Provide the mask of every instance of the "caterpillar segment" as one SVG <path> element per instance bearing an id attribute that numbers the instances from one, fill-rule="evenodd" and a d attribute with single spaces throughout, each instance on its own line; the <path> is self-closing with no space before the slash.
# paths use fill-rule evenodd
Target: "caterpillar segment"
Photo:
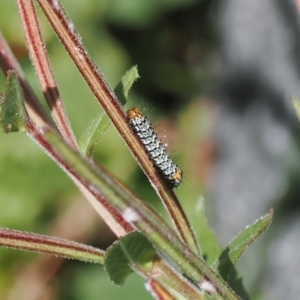
<path id="1" fill-rule="evenodd" d="M 150 158 L 153 162 L 155 166 L 158 170 L 164 177 L 171 188 L 177 187 L 182 181 L 183 173 L 181 169 L 176 165 L 170 157 L 165 147 L 160 140 L 154 130 L 150 122 L 143 114 L 139 108 L 132 108 L 127 111 L 127 115 L 128 121 L 131 127 L 134 134 L 139 138 L 143 145 Z"/>

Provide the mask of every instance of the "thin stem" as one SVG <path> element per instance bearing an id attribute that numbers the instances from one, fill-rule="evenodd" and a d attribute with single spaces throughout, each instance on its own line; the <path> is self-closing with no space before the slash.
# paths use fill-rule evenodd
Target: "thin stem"
<path id="1" fill-rule="evenodd" d="M 180 274 L 176 272 L 168 265 L 163 261 L 162 261 L 160 257 L 156 256 L 154 260 L 153 267 L 151 271 L 152 278 L 167 285 L 175 290 L 180 292 L 186 299 L 196 300 L 203 300 L 203 294 L 192 284 L 185 278 Z"/>
<path id="2" fill-rule="evenodd" d="M 114 217 L 116 218 L 120 215 L 128 222 L 128 226 L 135 228 L 145 235 L 157 248 L 168 256 L 181 268 L 184 273 L 200 286 L 204 280 L 214 288 L 216 292 L 220 295 L 233 300 L 239 299 L 222 278 L 213 271 L 202 259 L 198 257 L 189 249 L 157 214 L 134 195 L 112 180 L 112 178 L 98 169 L 87 160 L 82 157 L 67 145 L 55 132 L 50 129 L 45 128 L 41 131 L 31 120 L 27 120 L 26 125 L 29 136 L 35 140 L 56 162 L 70 177 L 88 190 L 97 200 L 103 204 L 106 200 L 104 199 L 110 199 L 111 203 L 104 203 L 105 207 L 112 207 L 115 211 Z M 122 224 L 123 228 L 126 225 Z"/>
<path id="3" fill-rule="evenodd" d="M 42 37 L 36 15 L 35 9 L 32 1 L 24 0 L 17 0 L 18 8 L 25 36 L 30 57 L 36 72 L 40 84 L 49 108 L 50 108 L 52 116 L 61 134 L 73 147 L 77 148 L 77 143 L 68 118 L 54 78 L 48 57 L 45 44 Z"/>
<path id="4" fill-rule="evenodd" d="M 95 190 L 94 187 L 81 180 L 81 178 L 78 174 L 74 173 L 71 166 L 65 163 L 64 159 L 61 156 L 55 149 L 56 148 L 55 144 L 51 144 L 43 138 L 44 134 L 43 130 L 37 127 L 31 120 L 27 120 L 27 129 L 30 136 L 36 142 L 43 147 L 47 154 L 61 167 L 65 170 L 79 187 L 87 190 L 94 198 L 93 205 L 97 210 L 105 208 L 108 214 L 112 216 L 120 228 L 127 233 L 133 231 L 134 229 L 123 217 L 113 205 L 106 200 L 109 199 L 102 192 L 103 189 L 108 189 L 104 184 L 99 190 Z M 109 174 L 104 174 L 105 170 L 101 168 L 101 177 L 105 176 L 109 180 L 110 184 L 113 180 Z M 90 167 L 95 168 L 91 161 L 86 161 Z M 52 131 L 50 132 L 54 133 L 49 127 L 48 130 Z"/>
<path id="5" fill-rule="evenodd" d="M 51 120 L 41 105 L 38 99 L 32 90 L 25 78 L 21 68 L 18 63 L 1 32 L 0 33 L 0 68 L 7 74 L 13 70 L 17 73 L 24 95 L 26 107 L 28 109 L 30 117 L 33 120 L 41 127 L 47 126 L 51 126 L 51 128 L 56 129 L 53 124 Z M 103 206 L 87 191 L 83 188 L 81 188 L 81 191 L 91 204 L 97 212 L 105 221 L 115 234 L 119 237 L 123 236 L 127 233 L 126 228 L 124 228 L 113 218 L 108 210 Z"/>
<path id="6" fill-rule="evenodd" d="M 155 299 L 160 300 L 177 300 L 176 298 L 172 296 L 166 288 L 158 282 L 152 279 L 148 280 L 145 286 L 146 286 L 146 288 L 151 294 Z"/>
<path id="7" fill-rule="evenodd" d="M 0 246 L 10 247 L 12 248 L 37 252 L 49 254 L 70 259 L 74 259 L 83 261 L 87 262 L 103 264 L 104 258 L 104 251 L 87 245 L 75 242 L 57 238 L 25 232 L 7 229 L 0 228 Z"/>
<path id="8" fill-rule="evenodd" d="M 36 73 L 53 117 L 61 134 L 74 148 L 78 149 L 77 143 L 72 130 L 62 101 L 59 95 L 59 92 L 55 81 L 46 50 L 40 31 L 36 16 L 35 10 L 32 1 L 17 0 L 17 2 L 28 47 L 30 56 L 36 71 Z M 118 237 L 125 235 L 127 233 L 125 229 L 117 223 L 115 219 L 110 214 L 105 207 L 101 206 L 85 188 L 79 187 L 81 191 L 112 230 Z"/>
<path id="9" fill-rule="evenodd" d="M 86 50 L 82 44 L 81 39 L 70 19 L 66 15 L 58 0 L 37 0 L 43 11 L 65 47 L 77 67 L 85 79 L 97 99 L 115 126 L 148 177 L 156 191 L 162 200 L 173 221 L 178 232 L 181 238 L 191 249 L 195 253 L 199 255 L 200 253 L 196 239 L 185 214 L 174 192 L 170 190 L 153 165 L 145 150 L 136 136 L 131 131 L 126 119 L 126 114 L 112 91 L 107 84 L 102 74 L 95 64 L 89 57 Z"/>

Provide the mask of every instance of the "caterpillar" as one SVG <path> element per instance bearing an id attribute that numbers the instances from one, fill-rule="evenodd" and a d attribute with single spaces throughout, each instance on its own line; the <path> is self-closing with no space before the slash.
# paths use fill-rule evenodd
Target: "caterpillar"
<path id="1" fill-rule="evenodd" d="M 155 132 L 150 122 L 143 114 L 139 108 L 133 108 L 127 110 L 127 115 L 128 121 L 133 132 L 139 139 L 142 143 L 151 160 L 152 160 L 155 166 L 158 170 L 164 177 L 170 187 L 173 188 L 177 187 L 181 183 L 183 174 L 182 170 L 176 165 L 170 157 L 162 143 Z"/>

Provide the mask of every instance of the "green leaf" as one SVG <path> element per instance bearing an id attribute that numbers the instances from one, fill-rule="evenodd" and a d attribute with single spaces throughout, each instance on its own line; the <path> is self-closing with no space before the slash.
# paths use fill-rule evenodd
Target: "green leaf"
<path id="1" fill-rule="evenodd" d="M 249 226 L 234 239 L 221 254 L 218 260 L 219 261 L 214 264 L 213 268 L 217 270 L 224 279 L 227 278 L 233 267 L 237 262 L 242 255 L 250 244 L 251 244 L 268 228 L 271 223 L 273 214 L 273 208 L 267 214 L 259 219 Z"/>
<path id="2" fill-rule="evenodd" d="M 91 124 L 87 128 L 82 135 L 79 140 L 79 147 L 82 153 L 90 158 L 96 145 L 101 139 L 104 133 L 110 124 L 110 120 L 104 113 L 96 119 L 92 120 Z"/>
<path id="3" fill-rule="evenodd" d="M 300 102 L 296 97 L 292 97 L 292 103 L 294 107 L 296 114 L 299 120 L 300 120 Z"/>
<path id="4" fill-rule="evenodd" d="M 152 264 L 153 257 L 155 253 L 155 250 L 152 245 L 149 241 L 145 236 L 138 232 L 133 232 L 118 240 L 111 246 L 106 250 L 104 266 L 111 280 L 117 285 L 122 285 L 125 281 L 128 275 L 135 269 L 142 265 L 145 268 L 151 268 Z"/>
<path id="5" fill-rule="evenodd" d="M 107 129 L 111 122 L 108 116 L 103 113 L 99 118 L 92 120 L 91 124 L 88 127 L 84 132 L 79 140 L 79 146 L 82 153 L 87 156 L 91 158 L 95 145 L 101 140 L 103 135 Z M 121 104 L 125 105 L 127 101 L 129 92 L 133 84 L 139 77 L 137 67 L 133 66 L 130 70 L 128 70 L 119 83 L 115 89 L 115 93 Z"/>
<path id="6" fill-rule="evenodd" d="M 125 105 L 128 99 L 128 95 L 131 88 L 133 84 L 139 77 L 137 66 L 133 66 L 132 68 L 127 71 L 125 75 L 123 75 L 121 80 L 118 84 L 114 90 L 115 93 L 117 97 L 122 105 Z"/>
<path id="7" fill-rule="evenodd" d="M 24 103 L 24 99 L 23 92 L 16 74 L 14 71 L 9 71 L 8 73 L 6 85 L 6 92 L 4 98 L 0 97 L 0 124 L 1 128 L 5 133 L 14 132 L 25 131 L 25 122 L 27 118 L 28 120 L 28 115 Z"/>
<path id="8" fill-rule="evenodd" d="M 209 224 L 206 216 L 205 205 L 205 201 L 204 197 L 200 197 L 197 201 L 192 213 L 190 215 L 190 220 L 192 225 L 193 223 L 193 228 L 199 241 L 203 256 L 203 257 L 208 264 L 212 263 L 221 255 L 222 249 L 214 233 Z"/>

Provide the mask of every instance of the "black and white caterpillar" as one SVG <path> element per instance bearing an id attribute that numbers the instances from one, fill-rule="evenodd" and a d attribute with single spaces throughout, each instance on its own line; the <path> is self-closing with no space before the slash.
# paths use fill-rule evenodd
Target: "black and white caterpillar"
<path id="1" fill-rule="evenodd" d="M 181 183 L 183 174 L 182 170 L 176 165 L 170 157 L 161 141 L 160 141 L 151 124 L 147 118 L 143 114 L 139 108 L 132 108 L 127 111 L 127 117 L 130 125 L 133 131 L 141 141 L 144 147 L 155 166 L 164 177 L 168 183 L 171 188 L 175 188 Z"/>

